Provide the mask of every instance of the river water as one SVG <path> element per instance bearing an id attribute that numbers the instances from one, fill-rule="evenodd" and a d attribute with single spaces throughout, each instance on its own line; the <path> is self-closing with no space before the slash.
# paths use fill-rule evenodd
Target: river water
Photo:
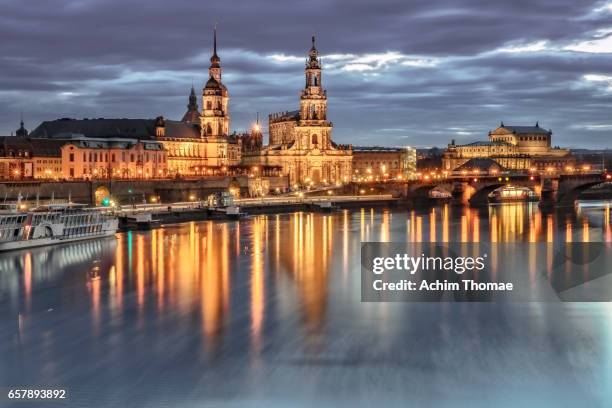
<path id="1" fill-rule="evenodd" d="M 489 407 L 540 406 L 609 406 L 612 396 L 612 307 L 607 303 L 361 303 L 360 298 L 360 247 L 362 241 L 564 242 L 597 241 L 612 242 L 609 206 L 541 213 L 536 204 L 511 204 L 475 209 L 440 206 L 418 210 L 360 209 L 329 214 L 300 213 L 256 216 L 233 222 L 203 221 L 164 226 L 153 231 L 120 233 L 114 238 L 0 254 L 0 389 L 5 395 L 9 388 L 66 388 L 66 401 L 14 402 L 14 406 L 145 407 L 257 406 L 442 406 Z M 0 406 L 12 404 L 0 395 Z"/>

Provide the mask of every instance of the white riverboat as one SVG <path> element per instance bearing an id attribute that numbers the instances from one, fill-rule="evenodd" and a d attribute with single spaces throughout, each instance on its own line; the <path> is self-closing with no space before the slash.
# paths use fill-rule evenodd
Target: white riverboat
<path id="1" fill-rule="evenodd" d="M 0 210 L 0 251 L 5 251 L 77 241 L 111 236 L 115 234 L 118 228 L 118 221 L 116 217 L 98 209 L 91 209 L 79 204 L 51 204 L 26 211 L 22 211 L 19 205 L 11 206 L 4 205 Z"/>

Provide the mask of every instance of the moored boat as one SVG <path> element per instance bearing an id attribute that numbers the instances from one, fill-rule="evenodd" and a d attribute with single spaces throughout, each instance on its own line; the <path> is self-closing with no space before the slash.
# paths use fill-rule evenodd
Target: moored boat
<path id="1" fill-rule="evenodd" d="M 112 236 L 117 231 L 118 225 L 117 218 L 100 209 L 90 209 L 83 205 L 77 204 L 58 204 L 38 207 L 30 211 L 9 210 L 0 212 L 0 251 L 5 251 L 77 241 Z"/>
<path id="2" fill-rule="evenodd" d="M 500 187 L 492 192 L 488 195 L 489 201 L 492 203 L 517 202 L 529 202 L 538 201 L 539 199 L 536 193 L 530 189 L 526 187 L 517 187 L 509 185 L 509 186 Z"/>

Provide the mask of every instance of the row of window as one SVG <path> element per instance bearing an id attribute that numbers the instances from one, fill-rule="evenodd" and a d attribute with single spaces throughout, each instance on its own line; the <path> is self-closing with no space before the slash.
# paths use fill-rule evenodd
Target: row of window
<path id="1" fill-rule="evenodd" d="M 141 161 L 147 162 L 151 161 L 154 163 L 164 163 L 166 159 L 163 154 L 148 153 L 142 154 L 138 154 L 130 153 L 129 156 L 125 152 L 121 152 L 121 161 L 126 162 L 129 158 L 129 162 Z M 102 163 L 109 162 L 109 153 L 85 152 L 83 154 L 83 162 L 91 162 L 95 163 L 100 162 Z M 70 152 L 69 155 L 69 162 L 75 162 L 75 153 Z M 110 162 L 116 162 L 117 157 L 115 153 L 110 154 Z"/>
<path id="2" fill-rule="evenodd" d="M 12 216 L 2 217 L 0 219 L 0 226 L 4 226 L 17 225 L 23 224 L 26 221 L 27 215 L 20 215 L 16 216 Z"/>
<path id="3" fill-rule="evenodd" d="M 399 165 L 397 161 L 387 162 L 389 161 L 382 161 L 384 162 L 379 161 L 375 162 L 376 161 L 372 161 L 368 162 L 366 161 L 364 162 L 359 162 L 359 166 L 362 167 L 369 167 L 373 169 L 378 169 L 382 167 L 383 165 L 389 167 L 387 168 L 397 169 Z"/>

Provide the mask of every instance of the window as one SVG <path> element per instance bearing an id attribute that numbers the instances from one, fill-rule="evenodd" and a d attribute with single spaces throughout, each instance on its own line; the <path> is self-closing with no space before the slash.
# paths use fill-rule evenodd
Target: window
<path id="1" fill-rule="evenodd" d="M 74 162 L 74 153 L 70 153 L 69 156 L 69 160 L 70 162 Z"/>
<path id="2" fill-rule="evenodd" d="M 207 101 L 206 105 L 206 109 L 210 110 L 211 108 L 212 110 L 212 103 L 211 101 Z"/>
<path id="3" fill-rule="evenodd" d="M 130 162 L 134 162 L 134 154 L 130 154 Z"/>
<path id="4" fill-rule="evenodd" d="M 313 145 L 317 145 L 318 143 L 318 137 L 315 133 L 311 138 L 311 142 Z"/>
<path id="5" fill-rule="evenodd" d="M 115 154 L 114 152 L 111 157 L 112 162 L 115 162 L 116 161 Z"/>
<path id="6" fill-rule="evenodd" d="M 74 178 L 74 168 L 70 168 L 69 170 L 69 174 L 71 178 Z"/>

